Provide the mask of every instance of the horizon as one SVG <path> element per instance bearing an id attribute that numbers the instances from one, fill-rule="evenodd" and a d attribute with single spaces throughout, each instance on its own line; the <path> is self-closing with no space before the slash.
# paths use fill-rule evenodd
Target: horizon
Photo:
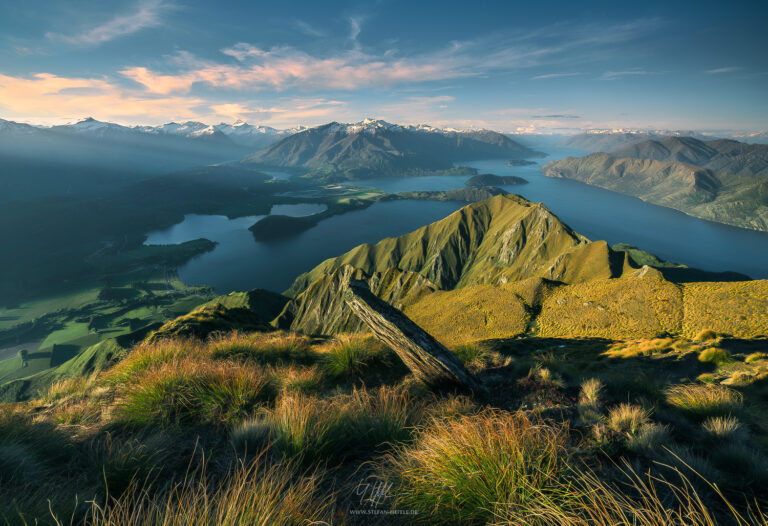
<path id="1" fill-rule="evenodd" d="M 108 124 L 115 124 L 129 128 L 160 127 L 172 124 L 201 124 L 207 127 L 224 126 L 235 126 L 239 123 L 256 127 L 270 128 L 279 132 L 295 129 L 297 133 L 310 129 L 317 128 L 332 124 L 352 125 L 375 121 L 402 126 L 430 126 L 441 129 L 460 131 L 493 131 L 507 135 L 514 135 L 569 136 L 583 134 L 623 133 L 643 135 L 642 134 L 669 136 L 688 136 L 694 134 L 703 137 L 719 138 L 719 136 L 737 138 L 741 140 L 766 135 L 766 130 L 748 130 L 740 132 L 733 130 L 714 130 L 639 128 L 574 128 L 559 130 L 509 131 L 477 127 L 455 128 L 451 126 L 437 126 L 424 122 L 391 122 L 381 118 L 367 117 L 354 121 L 346 122 L 335 120 L 309 126 L 300 124 L 285 128 L 279 128 L 242 119 L 238 119 L 227 122 L 223 120 L 218 122 L 211 121 L 207 122 L 199 120 L 171 121 L 162 123 L 158 125 L 150 125 L 145 123 L 127 124 L 111 121 L 104 121 L 88 116 L 73 121 L 51 124 L 0 118 L 2 120 L 24 124 L 43 129 L 47 129 L 57 126 L 70 126 L 91 120 Z"/>
<path id="2" fill-rule="evenodd" d="M 630 7 L 591 2 L 589 10 L 562 1 L 526 8 L 499 2 L 487 2 L 480 7 L 409 5 L 395 0 L 368 5 L 351 2 L 331 9 L 302 1 L 291 6 L 242 6 L 235 2 L 224 8 L 193 2 L 183 5 L 165 0 L 129 0 L 84 9 L 85 3 L 46 2 L 47 9 L 10 5 L 0 6 L 0 111 L 6 120 L 46 125 L 69 124 L 85 117 L 131 126 L 196 121 L 212 124 L 239 120 L 280 129 L 337 122 L 357 122 L 371 115 L 392 123 L 492 129 L 506 133 L 571 134 L 593 129 L 690 130 L 715 134 L 764 132 L 768 118 L 768 58 L 756 50 L 768 48 L 768 37 L 758 26 L 768 13 L 767 6 L 745 3 L 729 9 L 715 3 L 698 3 L 696 9 L 656 2 Z"/>

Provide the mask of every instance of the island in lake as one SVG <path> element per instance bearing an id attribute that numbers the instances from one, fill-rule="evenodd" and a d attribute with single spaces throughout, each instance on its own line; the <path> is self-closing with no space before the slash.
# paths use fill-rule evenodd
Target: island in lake
<path id="1" fill-rule="evenodd" d="M 482 187 L 489 186 L 512 185 L 525 184 L 529 183 L 526 179 L 516 176 L 500 176 L 493 174 L 478 174 L 468 179 L 465 183 L 466 186 L 478 186 Z"/>
<path id="2" fill-rule="evenodd" d="M 538 164 L 534 161 L 532 161 L 521 159 L 512 159 L 514 160 L 509 160 L 506 162 L 506 166 L 518 167 L 535 165 Z"/>

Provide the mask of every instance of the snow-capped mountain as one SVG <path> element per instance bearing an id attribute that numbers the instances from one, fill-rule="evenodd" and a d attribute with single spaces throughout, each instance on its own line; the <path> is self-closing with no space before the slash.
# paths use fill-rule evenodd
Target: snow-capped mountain
<path id="1" fill-rule="evenodd" d="M 37 127 L 27 124 L 0 119 L 0 135 L 7 136 L 16 136 L 20 137 L 33 135 L 41 131 Z"/>
<path id="2" fill-rule="evenodd" d="M 436 133 L 446 134 L 453 133 L 468 133 L 489 131 L 482 129 L 469 129 L 441 128 L 425 124 L 411 125 L 405 125 L 393 124 L 380 119 L 368 118 L 356 123 L 342 123 L 334 122 L 327 125 L 330 132 L 340 132 L 348 134 L 365 133 L 371 134 L 385 132 L 413 132 Z"/>
<path id="3" fill-rule="evenodd" d="M 454 162 L 481 159 L 516 159 L 540 155 L 500 133 L 487 130 L 460 130 L 439 128 L 428 125 L 401 125 L 375 119 L 366 119 L 356 123 L 343 123 L 333 122 L 291 135 L 246 158 L 243 162 L 272 166 L 296 166 L 331 173 L 333 177 L 348 178 L 369 177 L 375 175 L 399 175 L 418 172 L 450 169 Z"/>

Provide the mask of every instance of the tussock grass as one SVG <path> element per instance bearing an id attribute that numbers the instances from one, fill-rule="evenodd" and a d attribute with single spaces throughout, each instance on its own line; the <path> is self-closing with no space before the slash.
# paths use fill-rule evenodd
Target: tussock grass
<path id="1" fill-rule="evenodd" d="M 481 414 L 463 417 L 454 421 L 425 428 L 413 446 L 401 448 L 387 458 L 383 466 L 386 476 L 396 487 L 396 507 L 402 509 L 415 509 L 421 512 L 415 519 L 430 524 L 483 524 L 516 508 L 531 508 L 547 502 L 570 500 L 570 492 L 561 479 L 566 468 L 566 429 L 536 424 L 523 414 L 513 414 L 495 411 L 487 411 Z"/>
<path id="2" fill-rule="evenodd" d="M 306 363 L 311 362 L 316 358 L 311 346 L 312 340 L 307 336 L 294 333 L 277 332 L 273 333 L 251 333 L 247 334 L 234 331 L 233 332 L 214 335 L 207 346 L 213 359 L 225 359 L 252 360 L 260 364 L 297 363 Z"/>
<path id="3" fill-rule="evenodd" d="M 768 359 L 768 354 L 763 352 L 756 352 L 749 355 L 745 358 L 745 363 L 753 363 L 761 360 L 765 360 Z"/>
<path id="4" fill-rule="evenodd" d="M 581 404 L 600 404 L 604 386 L 600 380 L 596 378 L 591 378 L 582 382 L 580 387 L 579 402 Z"/>
<path id="5" fill-rule="evenodd" d="M 636 435 L 642 426 L 649 422 L 649 413 L 642 407 L 625 403 L 619 405 L 610 409 L 607 418 L 607 426 L 613 431 L 619 434 L 630 436 Z"/>
<path id="6" fill-rule="evenodd" d="M 704 329 L 697 334 L 694 339 L 697 341 L 704 341 L 715 340 L 718 336 L 717 332 L 710 329 Z"/>
<path id="7" fill-rule="evenodd" d="M 341 460 L 351 457 L 370 455 L 390 444 L 395 444 L 410 439 L 415 425 L 424 416 L 426 409 L 424 403 L 414 399 L 403 389 L 381 387 L 377 390 L 355 389 L 350 395 L 340 395 L 327 399 L 295 394 L 284 395 L 273 410 L 242 424 L 233 431 L 231 438 L 237 445 L 254 449 L 269 443 L 284 457 L 297 460 L 305 464 L 311 464 L 318 461 Z"/>
<path id="8" fill-rule="evenodd" d="M 131 378 L 130 382 L 120 390 L 121 398 L 118 403 L 117 419 L 127 423 L 144 425 L 155 424 L 167 425 L 183 423 L 210 424 L 225 424 L 243 417 L 261 404 L 273 401 L 277 395 L 277 387 L 273 378 L 266 371 L 235 363 L 218 363 L 196 359 L 188 359 L 165 363 Z"/>
<path id="9" fill-rule="evenodd" d="M 741 410 L 743 397 L 739 392 L 720 385 L 708 385 L 680 384 L 668 388 L 666 392 L 666 399 L 668 404 L 689 415 L 696 418 L 704 418 L 712 416 L 725 416 L 737 413 Z"/>
<path id="10" fill-rule="evenodd" d="M 698 357 L 699 361 L 719 365 L 732 361 L 731 355 L 727 350 L 716 347 L 710 347 L 700 352 Z"/>
<path id="11" fill-rule="evenodd" d="M 326 344 L 319 347 L 318 352 L 321 357 L 321 366 L 323 370 L 330 378 L 337 379 L 349 378 L 362 375 L 368 368 L 375 364 L 391 365 L 394 353 L 387 347 L 371 336 L 361 334 L 339 335 Z"/>
<path id="12" fill-rule="evenodd" d="M 508 364 L 511 359 L 507 358 L 506 359 L 497 353 L 483 348 L 476 344 L 462 344 L 452 349 L 452 351 L 462 362 L 470 372 L 476 373 L 490 366 L 500 366 Z"/>
<path id="13" fill-rule="evenodd" d="M 671 442 L 670 428 L 668 426 L 656 423 L 646 423 L 641 425 L 635 434 L 631 435 L 628 440 L 627 445 L 630 449 L 637 452 L 652 453 L 658 451 Z"/>
<path id="14" fill-rule="evenodd" d="M 651 526 L 684 525 L 691 526 L 716 526 L 723 523 L 719 519 L 724 516 L 729 524 L 743 526 L 768 524 L 768 519 L 758 508 L 740 512 L 715 485 L 707 485 L 705 490 L 697 490 L 697 484 L 691 478 L 700 479 L 698 474 L 689 470 L 690 477 L 680 469 L 670 467 L 668 476 L 663 478 L 652 472 L 640 473 L 626 461 L 618 469 L 618 485 L 607 482 L 601 475 L 590 470 L 579 470 L 572 480 L 570 489 L 572 498 L 565 502 L 550 500 L 541 502 L 538 506 L 510 507 L 494 519 L 493 524 L 533 524 L 549 526 L 613 526 L 618 525 Z"/>
<path id="15" fill-rule="evenodd" d="M 718 441 L 730 441 L 739 442 L 748 439 L 748 432 L 738 419 L 732 416 L 708 417 L 702 424 L 702 428 L 707 435 Z"/>
<path id="16" fill-rule="evenodd" d="M 332 518 L 332 496 L 321 490 L 322 477 L 320 473 L 302 473 L 287 465 L 269 464 L 260 456 L 250 464 L 239 463 L 217 482 L 207 482 L 203 466 L 179 483 L 156 492 L 152 487 L 135 483 L 119 498 L 110 498 L 106 505 L 92 504 L 89 515 L 89 523 L 98 526 L 154 525 L 161 526 L 186 526 L 190 524 L 213 524 L 225 526 L 284 526 L 306 524 L 329 524 Z"/>
<path id="17" fill-rule="evenodd" d="M 597 423 L 603 419 L 601 414 L 602 400 L 601 401 L 604 387 L 603 383 L 597 378 L 591 378 L 582 382 L 580 390 L 577 408 L 579 416 L 584 424 L 589 425 Z"/>

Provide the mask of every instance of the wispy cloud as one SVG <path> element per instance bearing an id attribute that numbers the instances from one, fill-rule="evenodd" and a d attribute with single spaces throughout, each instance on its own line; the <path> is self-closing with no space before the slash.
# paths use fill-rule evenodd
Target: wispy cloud
<path id="1" fill-rule="evenodd" d="M 617 71 L 605 71 L 601 77 L 602 80 L 617 80 L 623 77 L 641 76 L 645 76 L 655 74 L 654 72 L 650 72 L 642 69 L 631 69 L 633 70 Z"/>
<path id="2" fill-rule="evenodd" d="M 294 25 L 297 30 L 306 35 L 314 37 L 322 37 L 326 36 L 326 32 L 319 29 L 311 25 L 305 21 L 296 19 L 294 22 Z"/>
<path id="3" fill-rule="evenodd" d="M 348 18 L 348 22 L 350 26 L 349 39 L 352 41 L 356 41 L 361 32 L 362 28 L 362 24 L 364 21 L 364 17 L 360 16 L 354 16 Z"/>
<path id="4" fill-rule="evenodd" d="M 721 74 L 739 71 L 743 68 L 740 67 L 736 67 L 730 66 L 732 67 L 724 67 L 713 69 L 711 69 L 704 72 L 707 74 Z"/>
<path id="5" fill-rule="evenodd" d="M 550 114 L 548 115 L 532 115 L 531 118 L 539 120 L 550 119 L 581 119 L 582 117 L 578 115 L 570 114 Z"/>
<path id="6" fill-rule="evenodd" d="M 137 5 L 134 11 L 126 14 L 119 15 L 95 27 L 86 30 L 78 34 L 70 35 L 49 32 L 45 36 L 51 40 L 61 41 L 78 45 L 97 45 L 117 38 L 135 33 L 146 28 L 159 26 L 161 22 L 161 15 L 164 10 L 169 7 L 163 0 L 142 0 Z"/>
<path id="7" fill-rule="evenodd" d="M 557 78 L 570 77 L 582 75 L 582 73 L 576 72 L 572 72 L 570 73 L 554 73 L 538 75 L 530 78 L 533 80 L 552 79 Z"/>
<path id="8" fill-rule="evenodd" d="M 364 89 L 473 77 L 481 77 L 497 73 L 564 62 L 575 53 L 583 54 L 585 49 L 610 46 L 613 42 L 622 41 L 648 30 L 648 23 L 624 24 L 616 28 L 606 27 L 599 38 L 578 28 L 568 33 L 563 28 L 540 41 L 521 40 L 518 36 L 512 40 L 498 35 L 467 41 L 455 41 L 441 48 L 419 53 L 402 54 L 396 48 L 375 53 L 362 49 L 358 41 L 364 17 L 357 16 L 346 19 L 350 27 L 349 38 L 354 44 L 353 48 L 322 54 L 286 46 L 263 48 L 243 41 L 221 50 L 222 54 L 235 58 L 238 64 L 199 59 L 183 51 L 171 60 L 165 71 L 158 71 L 139 66 L 125 68 L 119 73 L 145 86 L 148 91 L 155 93 L 189 92 L 195 82 L 218 88 L 252 91 L 271 89 L 279 91 L 293 89 L 305 91 L 329 89 L 349 90 Z M 535 76 L 535 80 L 581 75 L 577 72 L 556 72 Z M 649 74 L 636 70 L 626 72 L 606 72 L 603 78 L 614 79 L 624 75 Z M 561 40 L 555 41 L 556 33 Z"/>

